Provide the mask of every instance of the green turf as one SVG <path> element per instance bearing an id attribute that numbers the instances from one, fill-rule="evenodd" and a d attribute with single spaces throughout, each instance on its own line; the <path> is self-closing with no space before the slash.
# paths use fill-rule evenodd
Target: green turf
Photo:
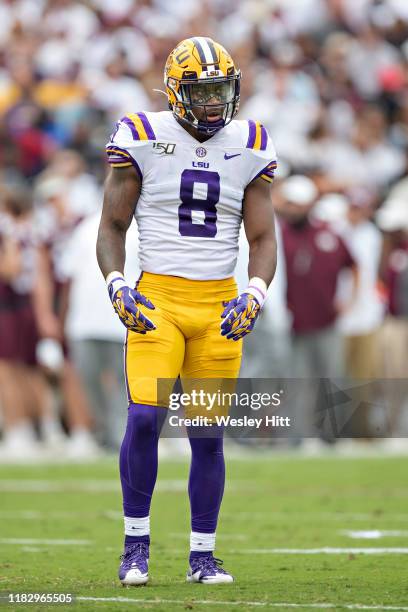
<path id="1" fill-rule="evenodd" d="M 346 529 L 362 530 L 375 529 L 408 531 L 408 460 L 404 458 L 334 458 L 307 459 L 264 455 L 255 459 L 229 460 L 227 468 L 227 485 L 218 532 L 217 554 L 224 559 L 225 565 L 236 577 L 236 584 L 214 587 L 186 584 L 189 524 L 188 502 L 184 487 L 188 471 L 186 463 L 162 462 L 152 509 L 151 581 L 147 587 L 123 589 L 116 579 L 122 536 L 121 503 L 115 460 L 105 460 L 97 464 L 66 466 L 0 467 L 0 564 L 0 592 L 64 592 L 87 597 L 124 597 L 144 600 L 135 606 L 128 603 L 78 601 L 72 606 L 4 606 L 8 609 L 52 610 L 130 610 L 140 608 L 158 610 L 202 610 L 208 606 L 196 601 L 245 602 L 238 605 L 216 603 L 209 610 L 234 610 L 259 609 L 248 602 L 288 602 L 307 605 L 312 603 L 348 604 L 408 606 L 408 554 L 343 554 L 333 555 L 245 554 L 248 549 L 342 547 L 408 547 L 408 536 L 390 537 L 374 540 L 352 540 L 340 532 Z M 6 544 L 3 538 L 78 539 L 90 540 L 92 545 Z M 47 492 L 7 491 L 13 485 L 50 486 Z M 149 604 L 143 601 L 167 600 L 161 603 Z"/>

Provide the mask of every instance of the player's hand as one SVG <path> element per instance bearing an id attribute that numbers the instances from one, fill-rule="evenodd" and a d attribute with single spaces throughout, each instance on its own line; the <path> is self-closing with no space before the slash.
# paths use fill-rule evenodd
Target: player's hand
<path id="1" fill-rule="evenodd" d="M 151 301 L 139 292 L 125 284 L 123 277 L 112 280 L 108 286 L 109 295 L 115 310 L 124 326 L 131 331 L 142 334 L 146 334 L 146 332 L 156 329 L 154 323 L 146 316 L 143 313 L 138 306 L 140 304 L 153 311 L 155 308 Z"/>
<path id="2" fill-rule="evenodd" d="M 236 341 L 252 331 L 261 309 L 261 306 L 256 298 L 251 294 L 246 292 L 228 302 L 223 302 L 224 309 L 221 315 L 222 320 L 221 325 L 221 335 L 229 339 Z"/>

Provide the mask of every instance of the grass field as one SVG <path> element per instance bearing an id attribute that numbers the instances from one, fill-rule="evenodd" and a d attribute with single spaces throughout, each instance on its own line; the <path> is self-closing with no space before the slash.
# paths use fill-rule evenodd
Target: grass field
<path id="1" fill-rule="evenodd" d="M 205 610 L 293 609 L 383 609 L 408 610 L 408 458 L 308 458 L 259 455 L 254 459 L 235 459 L 228 462 L 227 485 L 218 532 L 217 553 L 237 579 L 235 584 L 210 587 L 185 583 L 188 551 L 189 519 L 186 485 L 188 466 L 185 462 L 162 462 L 152 512 L 151 581 L 147 587 L 123 589 L 116 579 L 122 536 L 121 505 L 116 460 L 104 460 L 97 464 L 40 466 L 0 466 L 0 590 L 3 595 L 8 592 L 61 592 L 74 594 L 77 598 L 74 605 L 62 606 L 4 604 L 6 609 L 55 610 Z M 378 530 L 377 539 L 351 538 L 346 531 Z"/>

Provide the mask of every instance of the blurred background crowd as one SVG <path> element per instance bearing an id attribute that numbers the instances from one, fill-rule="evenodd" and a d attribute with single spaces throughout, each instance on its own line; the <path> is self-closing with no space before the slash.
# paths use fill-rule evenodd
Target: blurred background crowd
<path id="1" fill-rule="evenodd" d="M 0 423 L 0 457 L 35 457 L 45 449 L 74 458 L 91 457 L 119 445 L 126 415 L 122 367 L 123 328 L 114 316 L 95 258 L 95 244 L 106 166 L 104 148 L 117 119 L 129 112 L 166 109 L 162 78 L 168 52 L 183 38 L 193 35 L 212 36 L 229 50 L 243 74 L 240 119 L 260 119 L 273 137 L 280 164 L 272 193 L 278 218 L 279 266 L 268 302 L 255 332 L 246 339 L 242 375 L 257 377 L 295 378 L 338 377 L 373 380 L 408 379 L 408 2 L 404 0 L 137 0 L 35 0 L 2 0 L 0 7 Z M 405 440 L 408 408 L 403 387 L 395 383 L 383 392 L 391 406 L 384 433 Z M 367 438 L 378 432 L 371 397 L 362 397 L 363 407 L 352 426 Z M 137 279 L 137 230 L 130 228 L 127 278 Z M 236 274 L 241 285 L 246 286 L 247 245 L 244 236 Z M 308 414 L 302 404 L 298 413 Z"/>

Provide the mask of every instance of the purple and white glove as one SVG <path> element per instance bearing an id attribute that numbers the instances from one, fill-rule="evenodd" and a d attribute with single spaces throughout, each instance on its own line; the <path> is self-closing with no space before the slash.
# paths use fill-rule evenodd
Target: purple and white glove
<path id="1" fill-rule="evenodd" d="M 124 326 L 131 331 L 142 334 L 146 334 L 146 332 L 156 329 L 154 323 L 146 316 L 143 313 L 137 305 L 140 304 L 153 311 L 155 307 L 149 299 L 136 290 L 128 286 L 122 274 L 118 272 L 112 272 L 107 276 L 106 283 L 107 281 L 109 295 L 115 311 Z"/>
<path id="2" fill-rule="evenodd" d="M 242 338 L 253 330 L 256 321 L 266 298 L 266 283 L 258 277 L 254 277 L 250 281 L 247 289 L 236 298 L 223 303 L 224 309 L 221 315 L 222 320 L 221 325 L 221 335 L 229 339 L 236 341 Z"/>

